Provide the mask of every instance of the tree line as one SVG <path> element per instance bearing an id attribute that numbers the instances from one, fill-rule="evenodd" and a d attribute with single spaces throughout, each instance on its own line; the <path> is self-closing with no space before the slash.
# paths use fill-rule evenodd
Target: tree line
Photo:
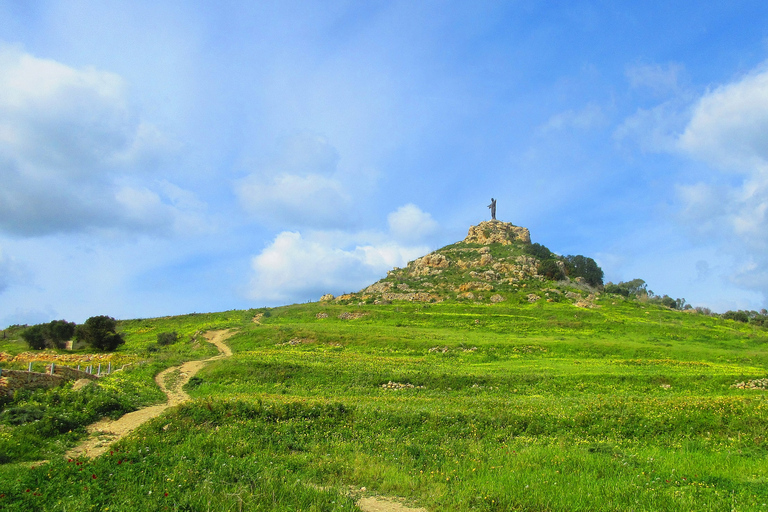
<path id="1" fill-rule="evenodd" d="M 592 258 L 579 255 L 558 256 L 543 245 L 538 243 L 534 243 L 526 246 L 526 252 L 539 260 L 537 272 L 548 279 L 555 281 L 563 280 L 567 278 L 575 280 L 580 278 L 589 285 L 596 288 L 603 286 L 603 271 Z"/>
<path id="2" fill-rule="evenodd" d="M 66 347 L 67 342 L 73 339 L 83 342 L 94 350 L 105 351 L 113 351 L 125 342 L 123 335 L 116 331 L 117 321 L 112 317 L 101 315 L 88 318 L 84 324 L 78 324 L 64 320 L 55 320 L 48 323 L 38 324 L 27 328 L 20 334 L 31 349 L 38 350 L 49 348 L 55 348 L 62 349 Z"/>

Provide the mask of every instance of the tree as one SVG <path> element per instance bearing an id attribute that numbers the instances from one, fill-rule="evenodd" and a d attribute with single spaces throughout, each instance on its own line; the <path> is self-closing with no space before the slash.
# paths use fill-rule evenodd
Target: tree
<path id="1" fill-rule="evenodd" d="M 116 332 L 117 321 L 111 317 L 102 315 L 88 318 L 84 324 L 77 326 L 76 331 L 77 338 L 95 349 L 105 351 L 113 351 L 119 346 L 125 343 L 122 335 Z"/>
<path id="2" fill-rule="evenodd" d="M 603 285 L 603 272 L 593 259 L 580 255 L 569 255 L 564 258 L 567 275 L 572 278 L 581 277 L 591 286 L 598 287 Z"/>
<path id="3" fill-rule="evenodd" d="M 728 311 L 720 316 L 724 319 L 728 319 L 746 323 L 749 322 L 749 318 L 748 314 L 744 311 L 738 310 L 740 311 Z"/>
<path id="4" fill-rule="evenodd" d="M 659 300 L 662 305 L 671 309 L 676 309 L 677 305 L 677 302 L 672 298 L 667 295 L 665 295 Z"/>
<path id="5" fill-rule="evenodd" d="M 537 273 L 545 277 L 550 280 L 557 281 L 564 279 L 565 275 L 561 267 L 558 262 L 553 259 L 547 259 L 540 262 L 537 269 Z"/>
<path id="6" fill-rule="evenodd" d="M 537 243 L 533 243 L 526 246 L 524 250 L 528 254 L 537 258 L 541 260 L 545 260 L 550 259 L 554 257 L 553 253 L 545 246 L 541 244 Z"/>
<path id="7" fill-rule="evenodd" d="M 64 320 L 55 320 L 49 323 L 35 325 L 26 329 L 21 335 L 27 343 L 31 349 L 39 350 L 45 348 L 64 348 L 67 341 L 71 339 L 75 331 L 75 323 Z"/>
<path id="8" fill-rule="evenodd" d="M 74 322 L 68 322 L 65 320 L 55 320 L 46 325 L 45 331 L 46 331 L 48 341 L 57 348 L 65 348 L 66 342 L 74 336 L 76 325 Z"/>
<path id="9" fill-rule="evenodd" d="M 30 349 L 39 350 L 46 348 L 46 340 L 43 325 L 35 325 L 28 328 L 21 333 L 21 337 L 26 341 Z"/>

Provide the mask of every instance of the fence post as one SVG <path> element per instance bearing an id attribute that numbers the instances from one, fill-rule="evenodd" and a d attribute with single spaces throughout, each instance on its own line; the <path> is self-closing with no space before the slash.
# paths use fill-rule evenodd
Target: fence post
<path id="1" fill-rule="evenodd" d="M 50 366 L 50 375 L 54 375 L 54 366 L 56 364 L 52 362 Z"/>
<path id="2" fill-rule="evenodd" d="M 108 375 L 111 374 L 111 361 L 109 361 L 108 364 L 108 368 L 107 373 Z"/>
<path id="3" fill-rule="evenodd" d="M 100 376 L 101 370 L 101 363 L 98 364 L 97 376 Z"/>
<path id="4" fill-rule="evenodd" d="M 32 370 L 32 362 L 30 361 L 28 365 L 28 372 L 31 372 Z"/>

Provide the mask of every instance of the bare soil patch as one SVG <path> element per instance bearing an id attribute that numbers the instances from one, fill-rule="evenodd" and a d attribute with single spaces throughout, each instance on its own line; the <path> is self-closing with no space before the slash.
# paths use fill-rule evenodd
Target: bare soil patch
<path id="1" fill-rule="evenodd" d="M 363 512 L 427 512 L 427 510 L 423 508 L 415 508 L 409 507 L 393 499 L 379 496 L 377 497 L 365 497 L 358 500 L 357 505 Z"/>

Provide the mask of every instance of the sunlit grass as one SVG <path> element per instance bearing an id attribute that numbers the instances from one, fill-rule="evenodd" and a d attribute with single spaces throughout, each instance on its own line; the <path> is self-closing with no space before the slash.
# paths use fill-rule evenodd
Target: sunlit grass
<path id="1" fill-rule="evenodd" d="M 609 297 L 599 299 L 600 309 L 584 310 L 565 303 L 484 305 L 464 303 L 353 306 L 308 304 L 274 309 L 254 324 L 254 311 L 122 322 L 129 341 L 122 350 L 136 352 L 161 367 L 211 351 L 190 341 L 200 329 L 236 327 L 240 332 L 228 341 L 235 355 L 209 364 L 185 386 L 195 401 L 173 409 L 115 445 L 115 452 L 92 461 L 68 461 L 55 457 L 43 467 L 0 465 L 0 505 L 10 510 L 28 510 L 32 505 L 59 510 L 354 510 L 349 487 L 404 497 L 431 510 L 768 510 L 768 446 L 764 427 L 768 422 L 766 391 L 733 389 L 733 383 L 767 376 L 768 358 L 766 331 L 745 324 Z M 147 350 L 160 331 L 179 331 L 184 341 L 155 353 Z M 352 321 L 338 318 L 343 312 L 369 313 Z M 404 385 L 400 390 L 385 387 L 389 382 Z"/>

